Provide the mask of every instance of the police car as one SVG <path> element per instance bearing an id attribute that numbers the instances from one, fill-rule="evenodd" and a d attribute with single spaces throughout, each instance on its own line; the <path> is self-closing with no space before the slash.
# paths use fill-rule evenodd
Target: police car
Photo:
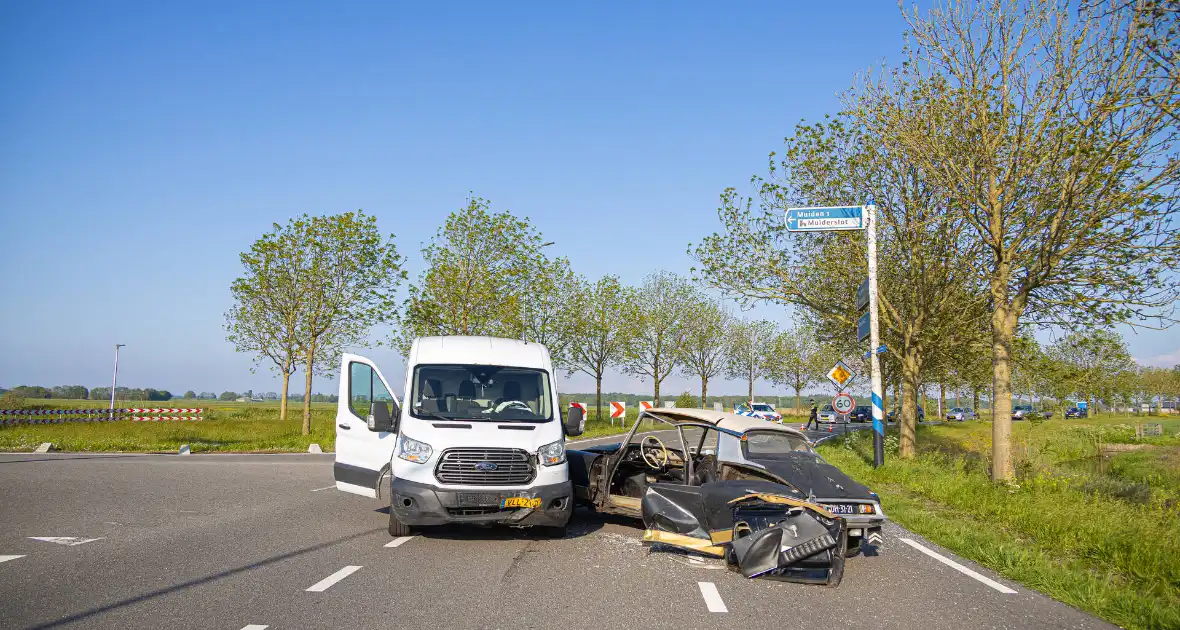
<path id="1" fill-rule="evenodd" d="M 782 415 L 776 411 L 775 407 L 767 403 L 762 403 L 749 402 L 745 403 L 740 403 L 735 406 L 734 413 L 740 415 L 760 418 L 765 420 L 782 423 Z"/>

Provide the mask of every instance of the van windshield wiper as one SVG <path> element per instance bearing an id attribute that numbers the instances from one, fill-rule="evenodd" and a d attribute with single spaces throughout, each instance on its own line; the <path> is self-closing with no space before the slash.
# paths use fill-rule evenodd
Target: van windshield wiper
<path id="1" fill-rule="evenodd" d="M 417 413 L 425 415 L 447 422 L 452 422 L 456 420 L 456 418 L 445 416 L 440 413 L 426 410 L 420 407 L 414 408 Z"/>

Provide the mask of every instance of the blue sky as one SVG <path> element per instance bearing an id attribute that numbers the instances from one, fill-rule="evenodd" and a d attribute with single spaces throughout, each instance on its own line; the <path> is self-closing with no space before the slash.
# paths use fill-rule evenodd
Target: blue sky
<path id="1" fill-rule="evenodd" d="M 856 72 L 899 54 L 903 22 L 893 2 L 813 3 L 593 3 L 579 8 L 552 3 L 218 3 L 41 1 L 0 5 L 0 243 L 4 249 L 0 288 L 0 385 L 77 383 L 92 387 L 109 382 L 113 343 L 126 343 L 120 366 L 121 384 L 182 390 L 277 390 L 276 381 L 224 341 L 222 314 L 229 306 L 228 286 L 240 270 L 237 255 L 272 224 L 298 214 L 366 209 L 410 259 L 411 276 L 420 272 L 419 248 L 470 192 L 530 218 L 583 275 L 614 273 L 633 284 L 658 267 L 688 273 L 687 244 L 715 231 L 718 194 L 765 170 L 766 157 L 798 121 L 833 112 Z M 1128 337 L 1136 357 L 1180 362 L 1180 334 L 1170 331 Z M 606 387 L 644 392 L 651 385 L 613 374 Z M 366 352 L 399 375 L 397 355 L 378 349 Z M 663 386 L 669 393 L 693 386 L 678 375 Z M 586 391 L 593 382 L 575 377 L 565 388 Z M 718 384 L 710 390 L 737 393 L 743 386 Z M 318 382 L 317 390 L 334 390 L 335 382 Z"/>

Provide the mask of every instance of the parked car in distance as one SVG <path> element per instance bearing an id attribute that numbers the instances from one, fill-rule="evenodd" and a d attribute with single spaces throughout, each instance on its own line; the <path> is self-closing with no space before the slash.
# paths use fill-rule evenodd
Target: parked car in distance
<path id="1" fill-rule="evenodd" d="M 1039 415 L 1041 419 L 1050 419 L 1054 413 L 1051 411 L 1036 412 L 1031 405 L 1017 405 L 1013 407 L 1012 414 L 1012 420 L 1022 420 L 1027 419 L 1035 415 Z"/>
<path id="2" fill-rule="evenodd" d="M 774 406 L 767 403 L 755 402 L 753 403 L 740 403 L 735 406 L 734 413 L 742 415 L 761 418 L 765 420 L 782 423 L 782 415 L 778 413 Z"/>
<path id="3" fill-rule="evenodd" d="M 889 422 L 893 422 L 897 421 L 898 409 L 893 409 L 895 410 L 889 412 L 887 418 Z M 925 420 L 925 412 L 923 407 L 919 405 L 918 408 L 918 418 L 920 422 Z"/>
<path id="4" fill-rule="evenodd" d="M 869 422 L 872 420 L 872 410 L 871 406 L 865 405 L 857 405 L 849 416 L 850 422 L 860 422 L 858 423 Z"/>
<path id="5" fill-rule="evenodd" d="M 837 422 L 839 414 L 836 412 L 831 404 L 825 404 L 818 412 L 818 422 L 834 423 Z"/>
<path id="6" fill-rule="evenodd" d="M 976 415 L 974 411 L 970 409 L 957 407 L 949 410 L 946 415 L 946 420 L 963 421 L 976 419 Z"/>
<path id="7" fill-rule="evenodd" d="M 1070 407 L 1065 411 L 1064 415 L 1066 419 L 1077 418 L 1084 418 L 1088 417 L 1088 413 L 1086 409 L 1075 407 Z"/>

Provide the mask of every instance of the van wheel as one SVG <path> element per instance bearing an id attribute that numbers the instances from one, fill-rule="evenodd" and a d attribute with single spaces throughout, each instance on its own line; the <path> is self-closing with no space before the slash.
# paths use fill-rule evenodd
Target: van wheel
<path id="1" fill-rule="evenodd" d="M 388 533 L 394 537 L 399 537 L 411 535 L 414 532 L 412 527 L 401 522 L 397 519 L 391 505 L 389 517 Z"/>

